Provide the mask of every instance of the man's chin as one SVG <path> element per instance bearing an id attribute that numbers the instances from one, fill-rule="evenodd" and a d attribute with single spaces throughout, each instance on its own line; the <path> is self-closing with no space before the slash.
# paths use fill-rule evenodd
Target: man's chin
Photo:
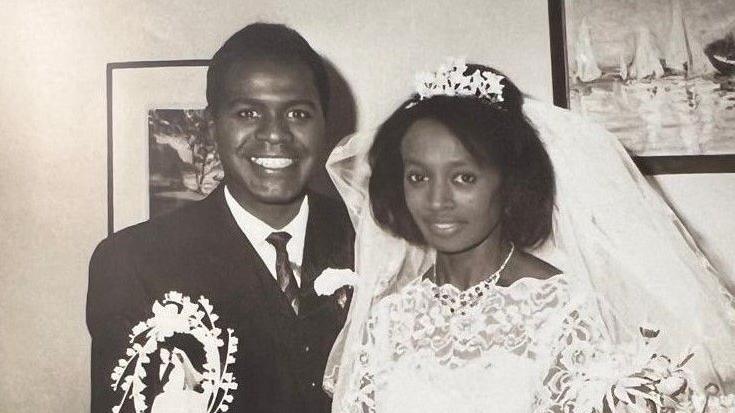
<path id="1" fill-rule="evenodd" d="M 258 202 L 275 206 L 292 204 L 301 201 L 306 193 L 305 188 L 264 188 L 256 191 L 251 191 L 254 199 Z"/>
<path id="2" fill-rule="evenodd" d="M 304 191 L 293 194 L 289 193 L 283 194 L 284 193 L 275 194 L 261 194 L 257 195 L 257 198 L 261 203 L 275 206 L 288 205 L 301 201 L 305 195 Z"/>
<path id="3" fill-rule="evenodd" d="M 248 181 L 243 182 L 231 179 L 225 182 L 233 196 L 241 203 L 252 203 L 277 206 L 293 204 L 301 201 L 306 193 L 306 183 L 295 179 L 288 181 L 281 180 L 277 181 Z"/>

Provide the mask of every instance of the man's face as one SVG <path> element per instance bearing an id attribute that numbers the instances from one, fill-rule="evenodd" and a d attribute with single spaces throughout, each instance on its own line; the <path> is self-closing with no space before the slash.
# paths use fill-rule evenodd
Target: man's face
<path id="1" fill-rule="evenodd" d="M 212 113 L 211 132 L 215 138 L 224 169 L 228 187 L 240 202 L 255 208 L 276 204 L 288 204 L 300 201 L 309 178 L 321 158 L 325 142 L 325 120 L 312 72 L 306 64 L 285 60 L 245 59 L 231 65 L 226 71 L 216 113 Z"/>

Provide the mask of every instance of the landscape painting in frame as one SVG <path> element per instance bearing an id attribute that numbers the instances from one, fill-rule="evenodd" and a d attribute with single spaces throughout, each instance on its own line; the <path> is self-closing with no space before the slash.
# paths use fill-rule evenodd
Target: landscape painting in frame
<path id="1" fill-rule="evenodd" d="M 204 198 L 213 190 L 222 179 L 224 175 L 214 142 L 207 129 L 207 123 L 203 109 L 153 109 L 148 111 L 149 171 L 150 217 L 166 214 L 187 204 Z"/>
<path id="2" fill-rule="evenodd" d="M 566 0 L 565 4 L 569 97 L 570 108 L 602 124 L 617 135 L 630 154 L 641 156 L 735 154 L 735 0 Z"/>

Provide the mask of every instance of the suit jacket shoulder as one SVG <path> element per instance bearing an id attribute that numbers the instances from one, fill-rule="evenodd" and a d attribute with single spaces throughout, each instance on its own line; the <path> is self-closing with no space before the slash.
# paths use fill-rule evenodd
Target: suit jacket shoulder
<path id="1" fill-rule="evenodd" d="M 305 256 L 309 256 L 310 252 L 317 256 L 329 253 L 330 260 L 319 267 L 348 268 L 354 268 L 354 243 L 355 233 L 346 208 L 341 201 L 316 194 L 309 194 L 310 203 L 309 220 L 307 228 L 305 251 Z"/>
<path id="2" fill-rule="evenodd" d="M 221 225 L 224 217 L 220 216 L 222 208 L 217 205 L 217 195 L 213 194 L 201 201 L 193 203 L 170 213 L 124 229 L 111 235 L 100 244 L 109 244 L 113 248 L 122 252 L 128 249 L 137 250 L 152 248 L 161 249 L 183 248 L 188 249 L 200 249 L 206 246 L 207 242 L 215 239 L 214 231 Z"/>

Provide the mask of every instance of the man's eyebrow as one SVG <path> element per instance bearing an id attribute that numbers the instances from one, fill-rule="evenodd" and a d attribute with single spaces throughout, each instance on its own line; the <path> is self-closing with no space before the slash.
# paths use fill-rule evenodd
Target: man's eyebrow
<path id="1" fill-rule="evenodd" d="M 293 106 L 299 105 L 303 105 L 308 106 L 313 109 L 316 108 L 316 104 L 312 101 L 307 99 L 295 99 L 297 100 L 288 101 L 288 105 Z"/>
<path id="2" fill-rule="evenodd" d="M 256 105 L 260 103 L 256 100 L 254 99 L 237 97 L 228 101 L 227 104 L 232 106 L 233 105 L 241 104 L 248 105 Z"/>
<path id="3" fill-rule="evenodd" d="M 240 104 L 247 105 L 261 105 L 265 103 L 263 99 L 257 99 L 237 97 L 227 101 L 228 105 L 232 106 Z M 289 100 L 283 103 L 283 106 L 293 106 L 302 105 L 307 106 L 313 109 L 317 108 L 316 107 L 316 103 L 311 100 L 307 99 L 296 99 L 292 100 Z"/>

